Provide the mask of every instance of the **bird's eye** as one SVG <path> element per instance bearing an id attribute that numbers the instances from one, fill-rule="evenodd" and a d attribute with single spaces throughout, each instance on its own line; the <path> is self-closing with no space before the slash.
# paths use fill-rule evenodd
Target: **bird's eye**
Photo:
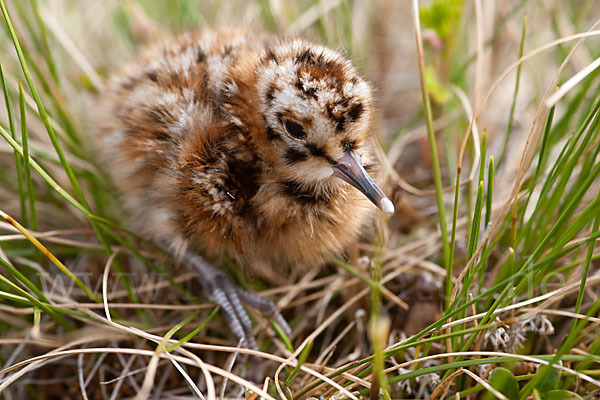
<path id="1" fill-rule="evenodd" d="M 306 137 L 306 133 L 301 125 L 293 121 L 289 120 L 285 120 L 284 122 L 284 126 L 287 133 L 291 136 L 297 139 L 301 139 Z"/>
<path id="2" fill-rule="evenodd" d="M 348 151 L 353 150 L 356 144 L 356 141 L 344 141 L 342 144 L 345 151 Z"/>

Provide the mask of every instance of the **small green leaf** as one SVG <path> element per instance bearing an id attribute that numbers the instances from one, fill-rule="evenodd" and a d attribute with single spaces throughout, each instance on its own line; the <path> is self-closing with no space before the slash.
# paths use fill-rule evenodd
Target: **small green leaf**
<path id="1" fill-rule="evenodd" d="M 499 392 L 505 395 L 508 399 L 513 400 L 518 399 L 518 384 L 516 379 L 512 372 L 505 368 L 499 367 L 494 369 L 491 373 L 488 381 L 491 386 Z M 493 400 L 498 398 L 488 391 L 482 398 L 484 400 Z"/>
<path id="2" fill-rule="evenodd" d="M 573 392 L 566 390 L 552 390 L 541 394 L 540 397 L 541 400 L 572 400 L 579 399 L 583 400 L 583 398 L 577 394 Z"/>
<path id="3" fill-rule="evenodd" d="M 437 104 L 443 104 L 447 102 L 450 98 L 450 94 L 446 88 L 443 85 L 438 78 L 437 73 L 434 67 L 428 64 L 425 71 L 426 74 L 427 90 L 433 99 Z"/>
<path id="4" fill-rule="evenodd" d="M 270 395 L 279 400 L 290 400 L 294 398 L 291 391 L 288 386 L 286 386 L 284 382 L 280 381 L 280 386 L 283 391 L 285 398 L 283 399 L 281 397 L 274 382 L 274 381 L 269 380 L 267 384 L 266 392 Z"/>
<path id="5" fill-rule="evenodd" d="M 309 355 L 313 345 L 313 341 L 311 339 L 307 344 L 301 352 L 298 358 L 297 364 L 286 380 L 285 385 L 287 387 L 291 386 L 294 380 L 300 371 L 301 368 L 304 363 Z"/>
<path id="6" fill-rule="evenodd" d="M 440 37 L 444 40 L 448 40 L 449 38 L 459 26 L 458 22 L 461 17 L 463 6 L 463 0 L 434 0 L 430 5 L 426 6 L 420 7 L 420 18 L 423 26 L 435 30 Z"/>
<path id="7" fill-rule="evenodd" d="M 546 392 L 551 391 L 557 388 L 560 382 L 562 371 L 556 368 L 552 368 L 550 372 L 547 374 L 545 378 L 541 380 L 539 386 L 537 387 L 538 391 L 542 394 Z M 559 365 L 562 365 L 562 362 L 560 360 L 556 363 Z M 540 367 L 540 372 L 542 369 Z M 538 374 L 540 373 L 538 370 Z"/>

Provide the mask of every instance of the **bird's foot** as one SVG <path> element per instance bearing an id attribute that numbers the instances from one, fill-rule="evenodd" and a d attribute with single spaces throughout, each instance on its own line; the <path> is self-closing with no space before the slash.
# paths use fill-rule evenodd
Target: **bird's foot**
<path id="1" fill-rule="evenodd" d="M 291 331 L 287 323 L 271 300 L 246 291 L 238 286 L 227 273 L 213 266 L 195 253 L 187 252 L 184 257 L 185 261 L 200 272 L 200 279 L 207 297 L 221 308 L 234 335 L 241 340 L 245 347 L 256 349 L 257 345 L 254 336 L 251 321 L 243 306 L 245 304 L 258 310 L 264 315 L 272 318 L 283 330 L 286 334 L 290 334 Z"/>

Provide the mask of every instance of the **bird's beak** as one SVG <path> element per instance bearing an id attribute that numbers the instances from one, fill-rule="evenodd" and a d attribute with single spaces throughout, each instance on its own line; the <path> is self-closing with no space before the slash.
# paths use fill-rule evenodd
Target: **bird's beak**
<path id="1" fill-rule="evenodd" d="M 356 152 L 348 149 L 333 168 L 334 175 L 355 187 L 359 190 L 372 202 L 384 212 L 387 214 L 394 214 L 394 207 L 392 203 L 383 192 L 366 171 L 362 165 L 360 157 Z"/>

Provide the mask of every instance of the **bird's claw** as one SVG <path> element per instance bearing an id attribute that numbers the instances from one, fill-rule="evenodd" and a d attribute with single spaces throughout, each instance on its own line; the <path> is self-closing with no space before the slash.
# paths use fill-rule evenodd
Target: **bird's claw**
<path id="1" fill-rule="evenodd" d="M 187 261 L 192 263 L 201 274 L 201 282 L 207 297 L 221 308 L 228 322 L 233 334 L 242 341 L 242 345 L 256 350 L 257 346 L 253 331 L 252 323 L 243 306 L 245 304 L 259 310 L 262 314 L 270 317 L 282 328 L 285 333 L 289 335 L 291 331 L 287 323 L 274 304 L 271 300 L 246 291 L 236 285 L 227 273 L 211 265 L 197 255 L 191 255 L 187 254 Z"/>
<path id="2" fill-rule="evenodd" d="M 219 277 L 211 284 L 212 288 L 206 290 L 210 300 L 220 306 L 225 316 L 234 335 L 240 339 L 243 345 L 249 348 L 256 349 L 257 347 L 253 332 L 252 323 L 246 312 L 238 295 L 238 288 L 225 274 L 223 277 Z"/>
<path id="3" fill-rule="evenodd" d="M 275 305 L 270 299 L 262 297 L 250 292 L 244 290 L 238 287 L 238 294 L 244 303 L 260 311 L 263 315 L 271 317 L 279 326 L 287 336 L 291 334 L 291 329 Z"/>

